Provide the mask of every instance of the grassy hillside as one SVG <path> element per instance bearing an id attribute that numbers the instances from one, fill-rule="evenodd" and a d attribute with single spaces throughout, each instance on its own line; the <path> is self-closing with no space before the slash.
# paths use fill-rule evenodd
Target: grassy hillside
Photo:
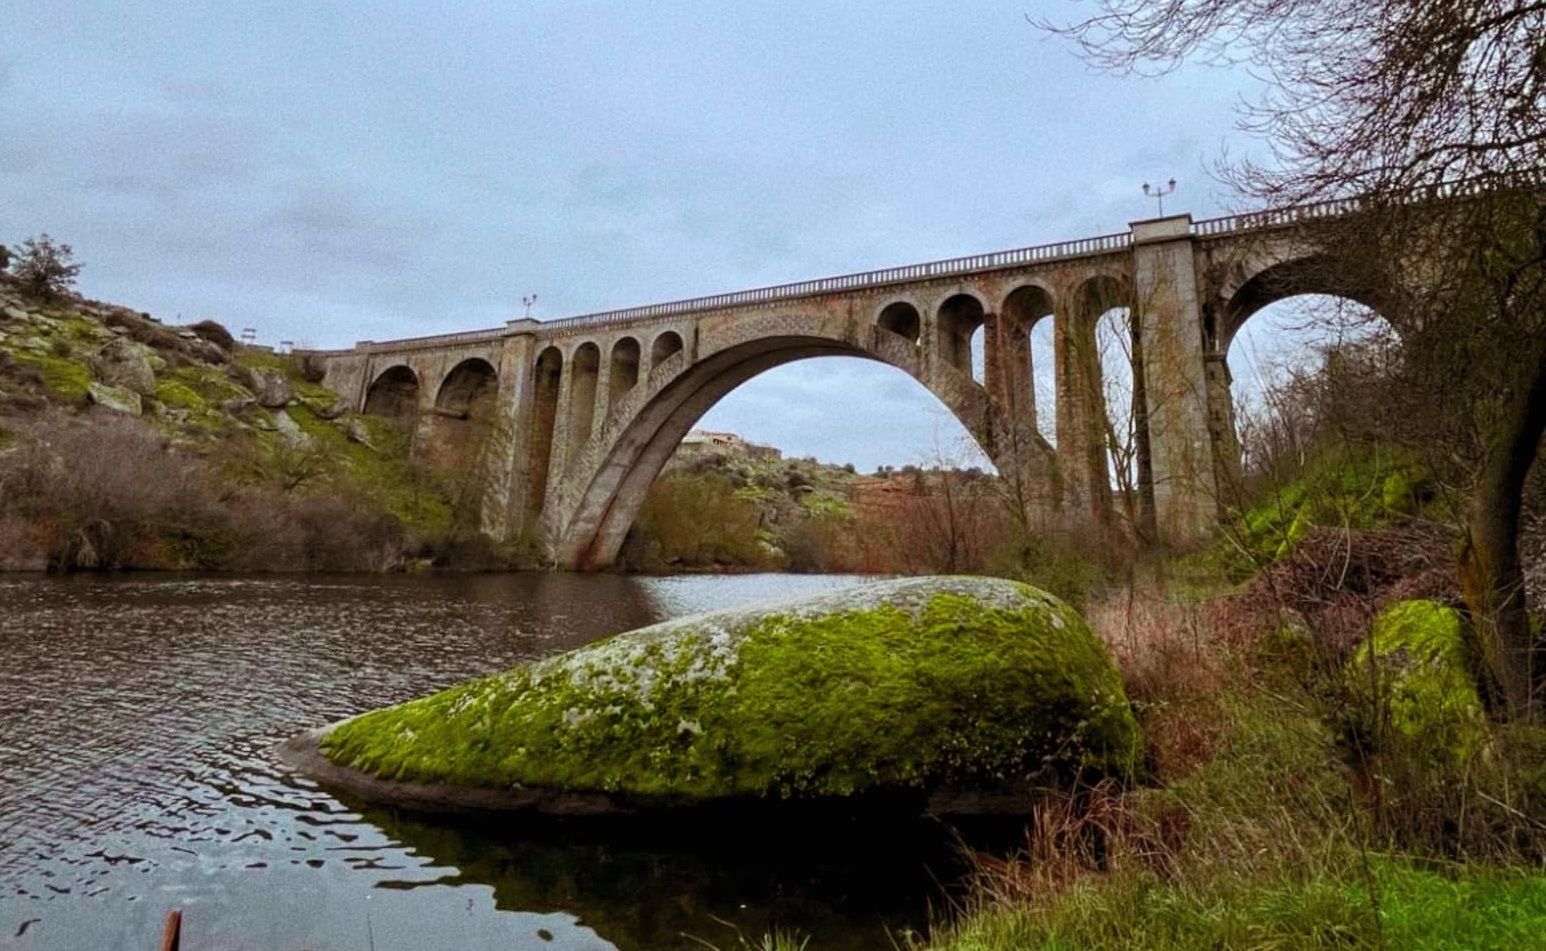
<path id="1" fill-rule="evenodd" d="M 451 562 L 458 552 L 487 547 L 470 541 L 476 513 L 458 510 L 442 480 L 409 458 L 408 433 L 384 421 L 351 413 L 300 360 L 236 342 L 216 323 L 174 328 L 131 309 L 65 296 L 39 301 L 0 279 L 0 529 L 0 566 L 12 568 L 142 568 L 383 570 L 425 561 Z"/>

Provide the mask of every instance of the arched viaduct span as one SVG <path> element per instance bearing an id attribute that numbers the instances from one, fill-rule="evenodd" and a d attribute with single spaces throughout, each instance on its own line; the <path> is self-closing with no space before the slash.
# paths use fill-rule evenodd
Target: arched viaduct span
<path id="1" fill-rule="evenodd" d="M 1336 269 L 1323 267 L 1315 229 L 1353 209 L 1347 202 L 1193 222 L 1189 214 L 1135 222 L 1124 233 L 550 321 L 512 320 L 501 328 L 383 342 L 362 341 L 349 350 L 311 352 L 325 360 L 325 383 L 363 412 L 398 417 L 411 427 L 416 453 L 481 481 L 483 529 L 501 538 L 532 532 L 557 565 L 601 567 L 613 561 L 649 485 L 696 419 L 736 386 L 773 366 L 820 355 L 844 355 L 884 362 L 912 376 L 952 411 L 1006 477 L 1018 480 L 1029 516 L 1038 523 L 1105 522 L 1112 516 L 1100 361 L 1095 344 L 1095 319 L 1114 307 L 1130 307 L 1140 451 L 1139 481 L 1143 522 L 1159 540 L 1183 544 L 1207 535 L 1218 517 L 1223 485 L 1238 459 L 1224 352 L 1249 315 L 1276 299 L 1309 292 L 1361 295 L 1336 283 Z M 1056 405 L 1035 404 L 1028 334 L 1043 319 L 1053 321 Z M 972 373 L 971 340 L 984 326 L 985 372 L 980 382 Z M 1055 416 L 1057 447 L 1038 436 L 1037 414 Z"/>

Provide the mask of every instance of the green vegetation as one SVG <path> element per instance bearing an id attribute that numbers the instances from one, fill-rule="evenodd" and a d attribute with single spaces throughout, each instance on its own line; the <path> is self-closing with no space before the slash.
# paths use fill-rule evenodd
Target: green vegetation
<path id="1" fill-rule="evenodd" d="M 0 567 L 39 569 L 102 568 L 383 570 L 422 561 L 483 566 L 509 564 L 513 555 L 486 543 L 466 544 L 461 537 L 476 517 L 460 512 L 448 481 L 410 456 L 408 434 L 391 423 L 340 412 L 338 397 L 313 379 L 289 356 L 234 344 L 220 325 L 206 321 L 192 330 L 168 328 L 137 312 L 60 295 L 41 303 L 0 278 L 0 448 L 0 480 L 7 486 L 0 505 Z M 89 405 L 91 388 L 121 381 L 146 396 L 118 401 L 125 412 Z M 256 386 L 280 393 L 281 410 L 260 407 Z"/>
<path id="2" fill-rule="evenodd" d="M 1286 556 L 1317 527 L 1360 530 L 1377 528 L 1401 522 L 1437 506 L 1433 484 L 1426 470 L 1407 453 L 1383 446 L 1327 451 L 1315 457 L 1298 473 L 1263 498 L 1240 511 L 1227 525 L 1221 541 L 1205 555 L 1204 571 L 1217 571 L 1234 581 L 1247 579 L 1263 566 Z"/>
<path id="3" fill-rule="evenodd" d="M 18 363 L 36 368 L 41 374 L 43 382 L 52 397 L 68 405 L 78 406 L 84 402 L 92 379 L 89 369 L 80 362 L 51 353 L 47 355 L 17 351 L 13 356 Z"/>
<path id="4" fill-rule="evenodd" d="M 1476 715 L 1476 693 L 1456 652 L 1458 614 L 1431 602 L 1404 602 L 1383 613 L 1368 645 L 1377 657 L 1401 658 L 1403 666 L 1374 680 L 1350 667 L 1357 686 L 1341 691 L 1339 676 L 1317 681 L 1312 668 L 1276 657 L 1273 639 L 1242 645 L 1211 634 L 1208 662 L 1152 666 L 1179 646 L 1157 638 L 1124 659 L 1126 680 L 1138 706 L 1157 785 L 1121 793 L 1096 788 L 1081 800 L 1054 801 L 1038 817 L 1031 851 L 1004 865 L 985 869 L 963 917 L 939 924 L 927 947 L 945 951 L 1005 951 L 1009 949 L 1510 948 L 1527 946 L 1546 930 L 1546 779 L 1539 731 L 1493 728 Z M 1398 715 L 1368 722 L 1363 737 L 1349 737 L 1344 719 L 1349 704 L 1366 701 Z M 1166 627 L 1180 607 L 1143 615 L 1139 622 Z M 1418 753 L 1421 745 L 1437 746 L 1437 756 Z M 1432 709 L 1410 706 L 1419 695 Z"/>
<path id="5" fill-rule="evenodd" d="M 697 800 L 737 796 L 841 796 L 872 789 L 998 788 L 1031 780 L 1048 772 L 1126 774 L 1134 768 L 1139 737 L 1115 670 L 1099 642 L 1076 612 L 1030 586 L 984 579 L 947 578 L 889 582 L 814 599 L 783 612 L 727 612 L 661 624 L 347 721 L 326 734 L 322 748 L 333 761 L 381 777 L 468 786 L 528 785 L 569 790 L 618 792 L 641 799 Z"/>
<path id="6" fill-rule="evenodd" d="M 1463 617 L 1452 608 L 1431 601 L 1417 600 L 1396 603 L 1385 610 L 1375 621 L 1368 639 L 1363 643 L 1346 671 L 1351 707 L 1359 735 L 1365 743 L 1380 735 L 1409 748 L 1406 752 L 1445 757 L 1460 765 L 1482 754 L 1487 735 L 1485 717 L 1468 656 Z"/>
<path id="7" fill-rule="evenodd" d="M 1546 877 L 1469 867 L 1448 875 L 1388 856 L 1372 856 L 1364 869 L 1349 864 L 1345 877 L 1306 878 L 1286 875 L 1250 883 L 1215 881 L 1201 888 L 1138 880 L 1123 883 L 1079 886 L 1048 909 L 1016 908 L 975 916 L 935 947 L 952 951 L 1091 951 L 1140 947 L 1160 951 L 1272 948 L 1313 949 L 1452 949 L 1456 951 L 1503 951 L 1534 946 L 1546 924 Z"/>

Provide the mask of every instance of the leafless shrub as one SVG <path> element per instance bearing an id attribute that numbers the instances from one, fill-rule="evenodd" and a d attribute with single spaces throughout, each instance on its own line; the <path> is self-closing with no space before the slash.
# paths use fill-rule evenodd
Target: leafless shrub
<path id="1" fill-rule="evenodd" d="M 211 343 L 228 353 L 234 349 L 236 342 L 234 337 L 226 327 L 214 320 L 202 320 L 187 327 L 202 339 Z"/>
<path id="2" fill-rule="evenodd" d="M 73 262 L 73 250 L 70 245 L 56 242 L 45 233 L 24 241 L 11 269 L 12 278 L 23 292 L 43 300 L 65 295 L 73 286 L 83 265 Z"/>

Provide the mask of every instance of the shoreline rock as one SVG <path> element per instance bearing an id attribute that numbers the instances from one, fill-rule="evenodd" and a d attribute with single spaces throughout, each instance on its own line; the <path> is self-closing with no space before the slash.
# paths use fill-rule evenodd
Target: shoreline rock
<path id="1" fill-rule="evenodd" d="M 365 713 L 294 740 L 282 752 L 293 766 L 364 797 L 433 810 L 470 808 L 588 814 L 725 802 L 830 799 L 894 794 L 953 813 L 996 813 L 1029 804 L 1032 791 L 1087 772 L 1131 776 L 1141 759 L 1138 729 L 1107 651 L 1073 609 L 1029 585 L 984 578 L 920 578 L 877 583 L 780 604 L 706 614 L 657 624 L 393 707 Z"/>

